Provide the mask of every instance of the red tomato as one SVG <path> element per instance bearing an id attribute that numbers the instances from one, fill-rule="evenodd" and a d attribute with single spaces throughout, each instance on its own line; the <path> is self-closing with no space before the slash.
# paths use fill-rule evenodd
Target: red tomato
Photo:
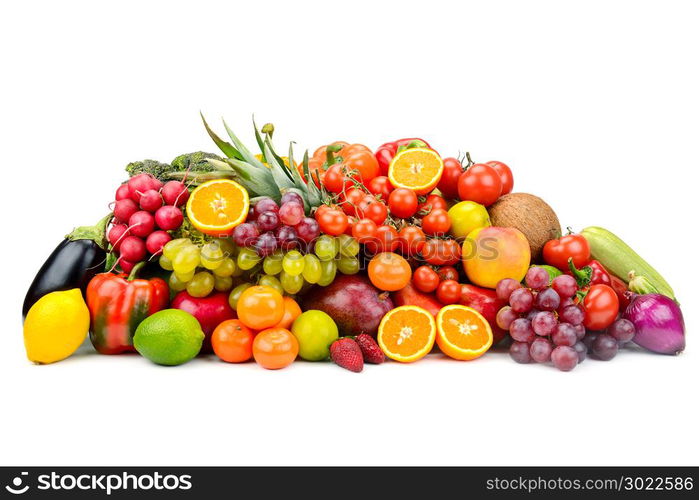
<path id="1" fill-rule="evenodd" d="M 340 206 L 345 213 L 350 216 L 354 216 L 359 218 L 363 217 L 359 208 L 362 201 L 366 195 L 364 191 L 358 188 L 351 188 L 345 192 L 345 193 L 341 198 Z"/>
<path id="2" fill-rule="evenodd" d="M 392 191 L 389 197 L 389 208 L 391 213 L 397 217 L 402 218 L 408 218 L 413 216 L 417 210 L 418 200 L 416 193 L 410 189 L 404 188 L 399 188 Z"/>
<path id="3" fill-rule="evenodd" d="M 443 158 L 444 169 L 437 187 L 442 194 L 447 198 L 454 199 L 459 196 L 458 187 L 458 182 L 459 178 L 464 171 L 462 163 L 458 159 L 451 157 Z"/>
<path id="4" fill-rule="evenodd" d="M 353 229 L 356 224 L 358 220 L 357 218 L 352 216 L 348 216 L 348 225 L 345 231 L 345 234 L 352 236 L 353 233 Z"/>
<path id="5" fill-rule="evenodd" d="M 451 221 L 446 210 L 440 208 L 434 209 L 422 219 L 422 228 L 426 235 L 445 235 L 449 230 L 451 225 Z"/>
<path id="6" fill-rule="evenodd" d="M 583 301 L 585 312 L 584 325 L 587 329 L 599 331 L 604 329 L 611 325 L 616 319 L 619 312 L 619 300 L 615 291 L 610 286 L 601 284 L 591 286 Z"/>
<path id="7" fill-rule="evenodd" d="M 458 271 L 452 266 L 444 266 L 437 269 L 437 273 L 441 281 L 450 280 L 454 280 L 458 281 L 459 277 Z"/>
<path id="8" fill-rule="evenodd" d="M 388 209 L 384 203 L 378 200 L 372 195 L 366 195 L 360 203 L 359 208 L 364 217 L 372 220 L 377 224 L 383 224 L 388 215 Z"/>
<path id="9" fill-rule="evenodd" d="M 389 252 L 393 252 L 396 248 L 398 244 L 398 233 L 393 227 L 386 225 L 382 225 L 377 228 L 375 239 L 374 240 L 366 242 L 366 248 L 372 253 Z"/>
<path id="10" fill-rule="evenodd" d="M 419 203 L 417 210 L 419 215 L 425 215 L 429 214 L 433 209 L 439 209 L 448 210 L 448 205 L 444 197 L 434 194 L 427 196 L 424 202 Z"/>
<path id="11" fill-rule="evenodd" d="M 414 226 L 406 226 L 399 231 L 398 236 L 398 243 L 397 248 L 403 255 L 410 256 L 418 255 L 421 251 L 426 240 L 425 235 L 421 228 Z"/>
<path id="12" fill-rule="evenodd" d="M 459 199 L 474 201 L 487 207 L 495 202 L 500 196 L 502 192 L 502 181 L 497 171 L 491 166 L 484 164 L 473 164 L 459 177 L 458 184 Z"/>
<path id="13" fill-rule="evenodd" d="M 327 190 L 333 193 L 339 193 L 343 191 L 343 189 L 348 189 L 352 184 L 351 180 L 346 177 L 343 170 L 343 166 L 340 164 L 335 164 L 329 168 L 322 177 L 322 183 Z"/>
<path id="14" fill-rule="evenodd" d="M 440 281 L 438 274 L 430 266 L 422 265 L 413 272 L 412 282 L 414 287 L 420 291 L 426 293 L 430 293 L 437 289 Z"/>
<path id="15" fill-rule="evenodd" d="M 439 283 L 436 293 L 438 300 L 445 305 L 457 303 L 461 297 L 461 286 L 456 280 L 447 280 Z"/>
<path id="16" fill-rule="evenodd" d="M 452 265 L 457 263 L 461 257 L 461 246 L 454 240 L 430 239 L 425 242 L 421 253 L 425 261 L 431 264 L 440 266 L 445 265 Z"/>
<path id="17" fill-rule="evenodd" d="M 568 261 L 571 257 L 576 268 L 581 268 L 588 264 L 591 253 L 590 246 L 585 237 L 579 234 L 569 234 L 557 239 L 550 240 L 543 246 L 543 257 L 545 262 L 565 272 L 569 269 Z"/>
<path id="18" fill-rule="evenodd" d="M 318 223 L 320 228 L 323 233 L 336 236 L 344 233 L 347 228 L 349 222 L 348 217 L 344 212 L 339 209 L 329 207 L 325 209 L 316 211 L 315 218 Z"/>
<path id="19" fill-rule="evenodd" d="M 501 179 L 502 185 L 502 195 L 508 194 L 512 191 L 514 183 L 513 175 L 511 169 L 504 163 L 497 161 L 490 161 L 486 163 L 497 171 Z"/>
<path id="20" fill-rule="evenodd" d="M 364 243 L 369 242 L 375 239 L 377 234 L 378 229 L 376 223 L 372 220 L 367 218 L 363 218 L 358 221 L 354 226 L 352 232 L 352 236 L 360 243 Z"/>
<path id="21" fill-rule="evenodd" d="M 387 176 L 379 176 L 372 179 L 369 183 L 368 188 L 370 192 L 383 201 L 387 202 L 390 194 L 393 189 L 393 187 L 389 180 Z"/>

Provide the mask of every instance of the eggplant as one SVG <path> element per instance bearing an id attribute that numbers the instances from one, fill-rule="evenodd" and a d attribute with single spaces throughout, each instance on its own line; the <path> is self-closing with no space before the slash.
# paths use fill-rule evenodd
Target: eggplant
<path id="1" fill-rule="evenodd" d="M 63 291 L 75 288 L 80 288 L 84 298 L 87 285 L 94 275 L 103 270 L 107 255 L 106 227 L 113 214 L 109 214 L 101 220 L 94 226 L 84 226 L 76 228 L 61 241 L 44 263 L 38 272 L 29 288 L 25 297 L 22 309 L 23 321 L 32 305 L 45 295 L 55 291 Z"/>

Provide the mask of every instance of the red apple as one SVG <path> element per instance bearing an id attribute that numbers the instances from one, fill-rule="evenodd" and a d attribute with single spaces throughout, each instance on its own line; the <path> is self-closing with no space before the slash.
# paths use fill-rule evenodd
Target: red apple
<path id="1" fill-rule="evenodd" d="M 215 328 L 223 321 L 236 318 L 236 313 L 230 306 L 228 300 L 228 294 L 223 292 L 219 293 L 215 293 L 203 298 L 192 297 L 185 291 L 181 291 L 175 296 L 170 307 L 185 311 L 191 314 L 198 320 L 205 335 L 204 343 L 202 348 L 202 352 L 211 352 L 211 336 Z"/>
<path id="2" fill-rule="evenodd" d="M 483 288 L 469 284 L 463 284 L 461 287 L 461 298 L 459 304 L 470 307 L 478 311 L 487 320 L 491 327 L 493 335 L 493 347 L 506 336 L 506 332 L 497 326 L 496 320 L 496 316 L 499 310 L 507 304 L 498 298 L 495 291 L 491 289 Z"/>

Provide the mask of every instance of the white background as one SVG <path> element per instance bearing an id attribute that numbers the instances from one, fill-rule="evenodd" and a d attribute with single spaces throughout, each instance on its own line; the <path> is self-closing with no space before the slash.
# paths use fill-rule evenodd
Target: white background
<path id="1" fill-rule="evenodd" d="M 0 464 L 520 464 L 696 464 L 699 442 L 696 382 L 699 374 L 696 335 L 697 278 L 696 191 L 699 100 L 697 12 L 691 2 L 412 2 L 198 2 L 5 2 L 0 9 L 3 25 L 0 35 L 0 137 L 3 186 L 2 311 L 0 337 Z M 54 366 L 33 366 L 24 357 L 19 309 L 26 289 L 44 259 L 72 227 L 95 222 L 105 213 L 127 162 L 148 157 L 166 161 L 182 152 L 214 149 L 198 118 L 200 108 L 218 128 L 221 115 L 252 144 L 250 118 L 275 122 L 279 146 L 293 138 L 301 150 L 339 139 L 376 145 L 402 136 L 423 136 L 446 156 L 469 150 L 476 160 L 502 159 L 515 170 L 515 190 L 539 194 L 556 209 L 564 226 L 603 225 L 618 233 L 661 271 L 673 285 L 683 305 L 689 338 L 687 351 L 678 358 L 626 351 L 609 363 L 588 360 L 570 374 L 547 366 L 520 366 L 498 352 L 467 364 L 434 356 L 413 365 L 368 366 L 360 376 L 327 364 L 297 363 L 278 373 L 203 358 L 177 368 L 160 368 L 137 356 L 100 356 L 88 350 Z"/>

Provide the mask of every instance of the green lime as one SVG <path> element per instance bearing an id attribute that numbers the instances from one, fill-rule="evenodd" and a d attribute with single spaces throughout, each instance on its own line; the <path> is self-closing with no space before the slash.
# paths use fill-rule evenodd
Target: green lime
<path id="1" fill-rule="evenodd" d="M 291 330 L 298 341 L 299 345 L 299 355 L 302 359 L 310 361 L 319 361 L 329 358 L 329 348 L 332 343 L 339 338 L 338 327 L 330 316 L 324 312 L 317 310 L 309 310 L 297 317 L 292 326 Z"/>
<path id="2" fill-rule="evenodd" d="M 200 351 L 205 336 L 197 319 L 187 312 L 176 309 L 167 309 L 155 313 L 141 322 L 137 328 L 133 339 L 136 350 L 144 357 L 157 364 L 174 366 L 182 364 L 194 358 Z"/>

